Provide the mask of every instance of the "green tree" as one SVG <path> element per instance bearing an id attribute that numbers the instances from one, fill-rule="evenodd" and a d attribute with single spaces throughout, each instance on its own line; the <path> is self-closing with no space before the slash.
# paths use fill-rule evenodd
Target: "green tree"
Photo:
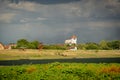
<path id="1" fill-rule="evenodd" d="M 38 49 L 39 43 L 38 41 L 32 41 L 34 42 L 29 42 L 28 48 L 31 49 Z"/>
<path id="2" fill-rule="evenodd" d="M 100 48 L 100 49 L 105 50 L 109 50 L 111 48 L 108 46 L 108 42 L 104 40 L 102 40 L 102 42 L 101 40 L 99 44 Z"/>
<path id="3" fill-rule="evenodd" d="M 39 41 L 34 41 L 30 42 L 25 39 L 21 39 L 17 41 L 17 48 L 22 48 L 33 49 L 37 49 L 39 45 Z"/>
<path id="4" fill-rule="evenodd" d="M 80 44 L 78 44 L 77 47 L 79 49 L 85 50 L 87 45 L 84 43 Z"/>
<path id="5" fill-rule="evenodd" d="M 17 41 L 17 48 L 22 48 L 20 47 L 28 48 L 28 46 L 29 42 L 25 39 L 21 39 Z"/>
<path id="6" fill-rule="evenodd" d="M 90 43 L 86 43 L 86 47 L 84 47 L 88 50 L 94 50 L 99 49 L 99 45 L 97 43 L 89 42 Z"/>
<path id="7" fill-rule="evenodd" d="M 111 41 L 106 44 L 112 49 L 120 49 L 120 40 L 113 40 L 115 41 Z"/>

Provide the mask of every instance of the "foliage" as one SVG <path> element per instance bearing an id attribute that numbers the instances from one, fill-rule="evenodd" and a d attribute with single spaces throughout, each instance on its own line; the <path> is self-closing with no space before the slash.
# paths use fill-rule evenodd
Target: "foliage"
<path id="1" fill-rule="evenodd" d="M 102 40 L 102 42 L 101 40 L 99 44 L 100 48 L 100 49 L 105 50 L 110 50 L 110 47 L 108 46 L 108 42 L 104 40 Z"/>
<path id="2" fill-rule="evenodd" d="M 68 45 L 70 44 L 63 45 L 59 45 L 55 44 L 51 45 L 45 45 L 44 44 L 43 49 L 54 49 L 61 50 L 65 50 L 71 47 L 77 46 L 78 49 L 87 50 L 115 50 L 115 49 L 119 50 L 120 48 L 120 40 L 107 41 L 103 40 L 98 43 L 92 42 L 83 43 L 76 45 Z M 13 49 L 20 48 L 37 49 L 38 49 L 39 43 L 39 41 L 35 41 L 29 42 L 29 41 L 25 39 L 21 39 L 17 41 L 17 47 L 13 47 Z"/>
<path id="3" fill-rule="evenodd" d="M 112 41 L 107 43 L 108 47 L 110 47 L 112 49 L 120 49 L 120 39 L 119 41 L 115 40 L 116 41 Z"/>
<path id="4" fill-rule="evenodd" d="M 62 50 L 66 50 L 66 46 L 64 45 L 44 45 L 43 49 L 50 49 L 55 50 L 53 49 Z"/>
<path id="5" fill-rule="evenodd" d="M 37 49 L 39 45 L 39 42 L 37 41 L 32 41 L 34 42 L 29 42 L 28 48 L 31 49 Z"/>
<path id="6" fill-rule="evenodd" d="M 85 50 L 86 48 L 86 44 L 79 44 L 77 45 L 78 49 Z"/>
<path id="7" fill-rule="evenodd" d="M 81 64 L 83 63 L 62 63 L 57 62 L 53 63 L 45 64 L 29 65 L 12 66 L 1 66 L 0 69 L 0 80 L 119 80 L 120 78 L 120 64 L 110 63 L 111 64 L 102 63 L 96 64 L 90 63 L 86 64 L 88 63 Z"/>
<path id="8" fill-rule="evenodd" d="M 37 49 L 39 44 L 39 42 L 38 41 L 34 41 L 30 42 L 25 39 L 21 39 L 17 41 L 17 48 L 22 48 L 33 49 Z"/>
<path id="9" fill-rule="evenodd" d="M 28 48 L 28 46 L 29 42 L 25 39 L 21 39 L 17 41 L 17 48 L 25 47 Z"/>
<path id="10" fill-rule="evenodd" d="M 86 43 L 86 47 L 84 47 L 88 50 L 95 50 L 99 49 L 99 45 L 95 43 L 89 42 L 91 43 Z"/>
<path id="11" fill-rule="evenodd" d="M 90 42 L 82 44 L 79 44 L 77 45 L 78 49 L 87 50 L 119 50 L 120 48 L 120 40 L 108 41 L 103 40 L 98 43 Z"/>

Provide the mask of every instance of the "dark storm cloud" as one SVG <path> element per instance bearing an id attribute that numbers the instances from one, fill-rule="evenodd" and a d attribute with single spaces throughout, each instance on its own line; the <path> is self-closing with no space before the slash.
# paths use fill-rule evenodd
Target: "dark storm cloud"
<path id="1" fill-rule="evenodd" d="M 89 41 L 93 42 L 97 42 L 101 40 L 111 40 L 120 39 L 119 35 L 120 27 L 120 4 L 119 0 L 0 0 L 0 42 L 6 43 L 15 42 L 19 39 L 21 38 L 25 38 L 29 40 L 37 40 L 41 41 L 45 43 L 64 43 L 64 40 L 68 38 L 72 35 L 74 34 L 78 36 L 78 42 L 89 42 Z"/>
<path id="2" fill-rule="evenodd" d="M 21 1 L 27 1 L 34 2 L 42 4 L 48 4 L 46 5 L 51 4 L 58 4 L 67 3 L 79 1 L 81 0 L 9 0 L 13 3 L 19 3 Z"/>

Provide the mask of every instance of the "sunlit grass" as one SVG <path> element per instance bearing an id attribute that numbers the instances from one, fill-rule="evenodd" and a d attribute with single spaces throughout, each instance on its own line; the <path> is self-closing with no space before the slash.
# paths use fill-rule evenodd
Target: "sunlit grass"
<path id="1" fill-rule="evenodd" d="M 105 66 L 101 68 L 100 72 L 103 73 L 112 74 L 116 74 L 120 73 L 120 67 L 116 66 L 118 65 L 113 64 L 110 66 Z"/>
<path id="2" fill-rule="evenodd" d="M 12 50 L 0 50 L 0 60 L 9 60 L 24 59 L 57 59 L 61 58 L 59 59 L 64 58 L 107 58 L 116 57 L 120 57 L 120 50 L 96 50 L 98 51 L 94 50 L 79 50 L 75 51 L 67 50 L 42 50 L 38 51 L 40 50 L 26 49 L 25 51 L 17 50 L 19 49 L 16 49 Z"/>
<path id="3" fill-rule="evenodd" d="M 97 63 L 99 64 L 91 63 L 64 63 L 54 62 L 56 63 L 42 64 L 37 64 L 35 65 L 31 64 L 27 65 L 13 66 L 0 66 L 0 80 L 69 80 L 67 79 L 72 80 L 119 80 L 120 78 L 120 64 L 116 63 L 108 63 L 110 64 L 104 63 Z"/>

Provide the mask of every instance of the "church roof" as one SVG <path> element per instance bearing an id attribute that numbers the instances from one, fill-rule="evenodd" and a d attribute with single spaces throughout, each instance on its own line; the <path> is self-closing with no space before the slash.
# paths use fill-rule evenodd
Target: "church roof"
<path id="1" fill-rule="evenodd" d="M 71 39 L 76 39 L 77 37 L 78 36 L 75 35 L 71 36 Z"/>

